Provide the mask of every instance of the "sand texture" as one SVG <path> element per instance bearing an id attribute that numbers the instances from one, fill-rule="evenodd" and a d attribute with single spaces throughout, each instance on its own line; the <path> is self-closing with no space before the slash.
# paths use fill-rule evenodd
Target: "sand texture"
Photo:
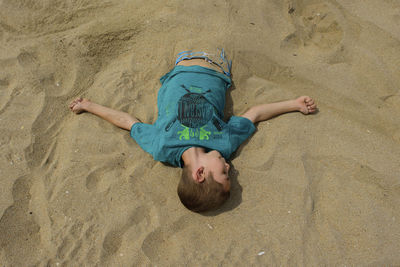
<path id="1" fill-rule="evenodd" d="M 396 0 L 272 0 L 186 1 L 152 0 L 0 0 L 0 266 L 297 266 L 400 266 L 400 2 Z M 234 85 L 227 95 L 226 115 L 239 115 L 252 105 L 289 99 L 302 95 L 314 96 L 319 106 L 319 114 L 307 116 L 297 113 L 290 113 L 259 124 L 256 133 L 243 144 L 231 160 L 232 193 L 229 202 L 218 211 L 201 215 L 187 211 L 179 202 L 176 191 L 181 170 L 155 161 L 132 140 L 128 133 L 90 114 L 74 115 L 66 105 L 76 97 L 82 96 L 104 105 L 130 113 L 151 124 L 157 119 L 156 99 L 160 77 L 172 68 L 176 53 L 187 48 L 209 49 L 223 46 L 233 60 Z"/>

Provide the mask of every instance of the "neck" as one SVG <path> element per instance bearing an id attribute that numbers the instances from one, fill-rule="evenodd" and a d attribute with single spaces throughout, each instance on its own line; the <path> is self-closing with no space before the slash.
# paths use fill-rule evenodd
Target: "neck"
<path id="1" fill-rule="evenodd" d="M 206 154 L 205 149 L 201 147 L 192 147 L 188 149 L 182 154 L 182 159 L 184 163 L 185 166 L 189 166 L 196 167 L 195 165 L 199 164 L 199 162 L 202 157 L 202 156 Z"/>

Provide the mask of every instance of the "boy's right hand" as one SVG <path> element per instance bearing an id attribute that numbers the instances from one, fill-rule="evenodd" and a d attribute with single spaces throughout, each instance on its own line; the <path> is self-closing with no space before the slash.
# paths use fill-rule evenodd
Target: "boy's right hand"
<path id="1" fill-rule="evenodd" d="M 75 114 L 79 114 L 86 111 L 86 108 L 89 103 L 90 105 L 90 101 L 88 99 L 82 98 L 76 98 L 75 100 L 70 103 L 69 107 Z"/>
<path id="2" fill-rule="evenodd" d="M 316 112 L 317 108 L 317 106 L 313 98 L 312 98 L 308 96 L 302 96 L 294 100 L 297 103 L 298 107 L 298 111 L 306 115 L 309 114 Z"/>

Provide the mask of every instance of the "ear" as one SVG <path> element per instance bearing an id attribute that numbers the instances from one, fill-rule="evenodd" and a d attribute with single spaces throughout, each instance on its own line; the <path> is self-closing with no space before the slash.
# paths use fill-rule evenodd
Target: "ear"
<path id="1" fill-rule="evenodd" d="M 193 175 L 193 179 L 196 181 L 194 182 L 201 183 L 205 181 L 205 174 L 204 167 L 202 166 L 200 167 L 199 167 Z"/>

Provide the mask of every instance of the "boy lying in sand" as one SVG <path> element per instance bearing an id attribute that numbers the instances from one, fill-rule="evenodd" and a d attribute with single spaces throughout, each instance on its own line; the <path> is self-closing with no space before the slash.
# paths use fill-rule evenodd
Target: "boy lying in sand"
<path id="1" fill-rule="evenodd" d="M 304 114 L 309 114 L 316 111 L 316 105 L 313 99 L 307 96 L 302 96 L 297 99 L 275 103 L 259 105 L 252 107 L 241 116 L 232 116 L 228 122 L 222 121 L 225 102 L 225 94 L 231 83 L 231 62 L 227 60 L 223 50 L 219 50 L 217 54 L 212 55 L 202 52 L 183 51 L 179 54 L 174 68 L 160 79 L 162 85 L 158 93 L 158 118 L 153 125 L 144 123 L 124 112 L 114 110 L 81 98 L 74 99 L 69 107 L 74 113 L 90 112 L 125 130 L 130 130 L 130 135 L 144 150 L 152 155 L 155 160 L 166 162 L 183 168 L 181 179 L 178 186 L 178 195 L 184 206 L 193 211 L 200 212 L 217 208 L 229 198 L 230 184 L 228 175 L 230 166 L 226 161 L 230 156 L 255 130 L 254 124 L 284 113 L 298 111 Z"/>

